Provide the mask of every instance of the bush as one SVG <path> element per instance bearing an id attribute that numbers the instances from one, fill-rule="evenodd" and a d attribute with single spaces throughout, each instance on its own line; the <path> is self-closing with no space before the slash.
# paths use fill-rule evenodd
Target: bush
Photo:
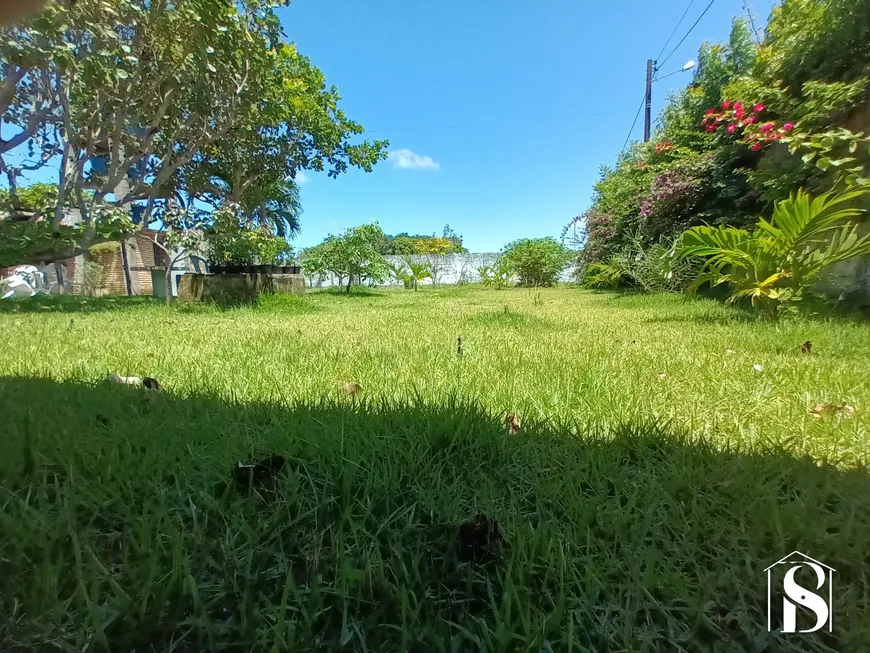
<path id="1" fill-rule="evenodd" d="M 571 257 L 571 252 L 553 238 L 541 238 L 539 239 L 522 239 L 509 244 L 505 249 L 504 255 L 502 260 L 506 269 L 518 277 L 520 285 L 527 286 L 550 286 L 555 284 L 559 275 L 567 266 Z"/>
<path id="2" fill-rule="evenodd" d="M 83 264 L 81 274 L 81 292 L 86 295 L 94 296 L 102 286 L 104 271 L 103 266 L 96 262 L 87 260 Z"/>

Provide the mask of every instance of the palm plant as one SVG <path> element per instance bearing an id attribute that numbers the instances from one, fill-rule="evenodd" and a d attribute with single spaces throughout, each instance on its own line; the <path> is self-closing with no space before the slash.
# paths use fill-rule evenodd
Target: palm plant
<path id="1" fill-rule="evenodd" d="M 415 263 L 409 256 L 404 256 L 403 261 L 408 268 L 415 292 L 417 290 L 420 283 L 427 278 L 432 278 L 432 265 L 428 262 Z"/>
<path id="2" fill-rule="evenodd" d="M 799 300 L 807 288 L 817 281 L 822 271 L 833 264 L 858 256 L 870 254 L 870 235 L 861 237 L 853 219 L 864 212 L 855 206 L 855 200 L 865 194 L 864 190 L 841 193 L 826 193 L 813 199 L 802 189 L 787 199 L 777 203 L 770 221 L 762 219 L 752 232 L 732 227 L 697 226 L 684 232 L 671 252 L 671 257 L 679 261 L 694 257 L 703 259 L 700 274 L 689 290 L 695 290 L 706 283 L 713 285 L 732 283 L 734 289 L 728 301 L 732 303 L 748 297 L 753 305 L 775 311 L 781 301 Z"/>
<path id="3" fill-rule="evenodd" d="M 411 287 L 413 280 L 411 275 L 404 264 L 392 264 L 387 262 L 387 267 L 391 275 L 398 281 L 402 282 L 406 289 Z"/>

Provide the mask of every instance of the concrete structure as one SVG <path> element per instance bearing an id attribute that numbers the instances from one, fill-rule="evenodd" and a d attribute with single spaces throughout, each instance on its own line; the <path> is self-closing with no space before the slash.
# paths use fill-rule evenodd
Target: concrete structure
<path id="1" fill-rule="evenodd" d="M 178 298 L 185 301 L 212 301 L 220 303 L 242 303 L 256 300 L 261 294 L 284 293 L 305 294 L 305 280 L 303 275 L 255 273 L 225 274 L 212 274 L 190 273 L 181 277 L 178 289 Z"/>

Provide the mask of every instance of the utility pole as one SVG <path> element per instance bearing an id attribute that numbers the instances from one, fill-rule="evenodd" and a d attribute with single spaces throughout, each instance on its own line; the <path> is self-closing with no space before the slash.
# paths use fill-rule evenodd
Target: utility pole
<path id="1" fill-rule="evenodd" d="M 644 140 L 645 143 L 649 141 L 651 128 L 651 99 L 653 75 L 655 71 L 656 62 L 649 58 L 647 65 L 646 84 L 645 107 Z"/>

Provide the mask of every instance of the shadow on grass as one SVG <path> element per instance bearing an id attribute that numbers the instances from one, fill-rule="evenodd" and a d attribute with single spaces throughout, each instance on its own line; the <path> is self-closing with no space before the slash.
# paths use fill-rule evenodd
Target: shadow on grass
<path id="1" fill-rule="evenodd" d="M 49 312 L 72 313 L 87 313 L 134 310 L 144 307 L 165 304 L 164 300 L 150 296 L 126 296 L 118 295 L 98 297 L 94 297 L 71 295 L 60 296 L 52 295 L 41 295 L 36 297 L 0 300 L 0 313 L 34 313 Z"/>
<path id="2" fill-rule="evenodd" d="M 156 396 L 129 387 L 86 385 L 4 377 L 0 379 L 2 511 L 0 625 L 4 651 L 32 651 L 48 640 L 67 650 L 219 651 L 282 650 L 304 651 L 593 650 L 794 650 L 795 638 L 766 631 L 766 567 L 796 549 L 836 568 L 834 632 L 799 635 L 801 651 L 869 650 L 870 632 L 865 612 L 870 601 L 870 476 L 863 470 L 839 471 L 773 448 L 751 454 L 716 449 L 653 424 L 625 423 L 604 434 L 572 435 L 570 426 L 524 423 L 524 435 L 508 437 L 500 418 L 465 402 L 382 404 L 325 400 L 304 405 L 237 404 L 211 396 L 175 397 L 171 388 Z M 479 513 L 497 521 L 506 543 L 488 565 L 463 560 L 459 526 Z M 237 461 L 254 461 L 272 453 L 287 458 L 274 492 L 233 493 L 231 475 Z"/>
<path id="3" fill-rule="evenodd" d="M 311 289 L 307 291 L 314 296 L 330 296 L 347 299 L 358 299 L 377 298 L 386 296 L 386 292 L 374 288 L 370 288 L 359 286 L 352 286 L 350 292 L 345 289 L 340 289 L 335 287 L 324 289 Z"/>

